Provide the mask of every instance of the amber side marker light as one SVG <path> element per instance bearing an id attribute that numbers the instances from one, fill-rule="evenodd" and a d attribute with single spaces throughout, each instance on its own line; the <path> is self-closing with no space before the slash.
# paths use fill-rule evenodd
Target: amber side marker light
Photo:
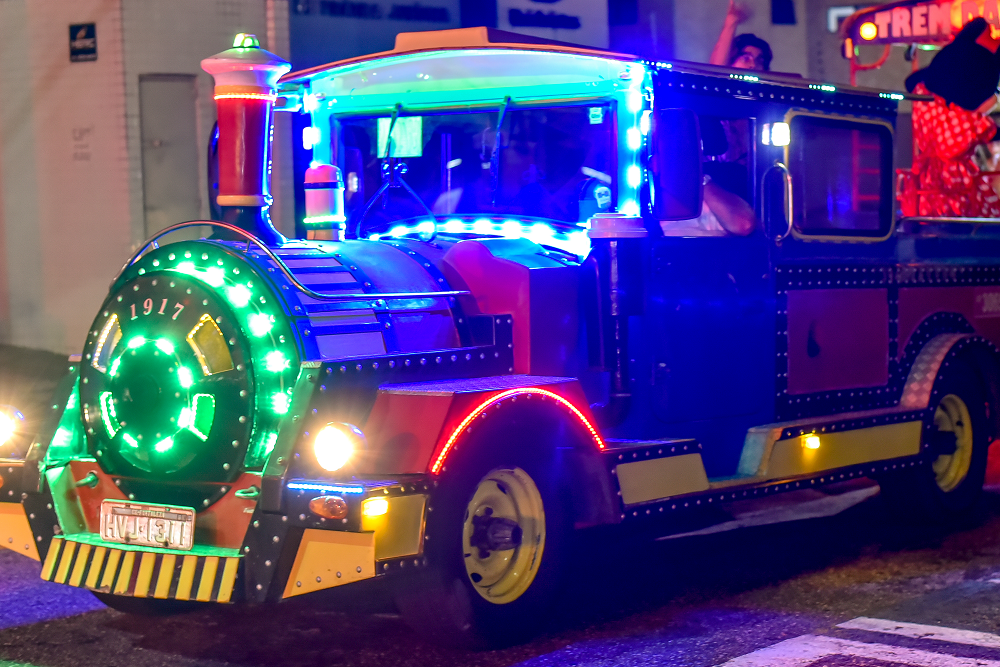
<path id="1" fill-rule="evenodd" d="M 821 446 L 821 441 L 819 436 L 815 434 L 810 434 L 802 436 L 802 445 L 804 449 L 813 450 L 818 450 Z"/>
<path id="2" fill-rule="evenodd" d="M 867 41 L 873 41 L 878 35 L 878 28 L 873 22 L 864 22 L 859 29 L 859 34 L 861 38 Z"/>
<path id="3" fill-rule="evenodd" d="M 324 496 L 313 498 L 309 503 L 309 510 L 318 516 L 329 519 L 337 520 L 346 518 L 348 513 L 348 506 L 346 502 L 343 498 L 336 496 Z"/>
<path id="4" fill-rule="evenodd" d="M 375 517 L 387 514 L 389 506 L 388 500 L 385 498 L 376 497 L 365 500 L 362 506 L 362 515 L 366 517 Z"/>

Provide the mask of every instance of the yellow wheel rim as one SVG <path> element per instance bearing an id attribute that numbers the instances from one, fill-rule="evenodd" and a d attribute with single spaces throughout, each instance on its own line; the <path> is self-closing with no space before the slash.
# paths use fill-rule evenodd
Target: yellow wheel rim
<path id="1" fill-rule="evenodd" d="M 545 543 L 545 516 L 541 495 L 533 480 L 523 469 L 494 469 L 480 481 L 466 509 L 463 530 L 463 553 L 466 572 L 473 587 L 481 597 L 494 604 L 504 604 L 514 601 L 527 591 L 534 579 L 540 566 Z"/>
<path id="2" fill-rule="evenodd" d="M 967 475 L 971 464 L 973 445 L 973 430 L 968 408 L 962 399 L 955 395 L 950 394 L 943 397 L 935 411 L 934 420 L 935 425 L 940 432 L 950 432 L 955 434 L 956 450 L 951 454 L 942 454 L 932 464 L 935 480 L 940 489 L 945 492 L 950 492 L 960 485 Z"/>

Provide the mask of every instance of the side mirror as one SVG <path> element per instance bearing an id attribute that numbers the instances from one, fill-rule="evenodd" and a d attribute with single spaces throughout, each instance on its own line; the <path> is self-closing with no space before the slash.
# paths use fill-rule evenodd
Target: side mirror
<path id="1" fill-rule="evenodd" d="M 703 190 L 702 151 L 698 116 L 690 109 L 657 109 L 652 117 L 653 151 L 651 166 L 653 173 L 653 209 L 656 220 L 680 220 L 696 218 L 701 214 Z"/>

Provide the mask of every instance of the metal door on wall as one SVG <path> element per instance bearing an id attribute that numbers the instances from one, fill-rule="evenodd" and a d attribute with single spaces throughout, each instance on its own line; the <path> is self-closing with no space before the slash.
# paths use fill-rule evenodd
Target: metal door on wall
<path id="1" fill-rule="evenodd" d="M 139 96 L 145 231 L 147 238 L 171 224 L 199 218 L 201 213 L 201 194 L 198 176 L 199 172 L 196 107 L 197 91 L 195 75 L 182 74 L 147 74 L 139 76 Z"/>

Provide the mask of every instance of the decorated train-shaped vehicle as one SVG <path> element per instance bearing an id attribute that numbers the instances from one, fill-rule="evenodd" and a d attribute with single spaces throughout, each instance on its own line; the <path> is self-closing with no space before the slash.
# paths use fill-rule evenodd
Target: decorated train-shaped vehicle
<path id="1" fill-rule="evenodd" d="M 539 627 L 581 530 L 650 526 L 675 532 L 723 517 L 728 502 L 859 478 L 876 478 L 889 499 L 912 514 L 947 522 L 976 504 L 1000 413 L 1000 236 L 989 223 L 897 217 L 892 160 L 898 95 L 682 63 L 664 63 L 478 29 L 400 35 L 394 50 L 296 73 L 248 39 L 203 63 L 217 81 L 222 222 L 192 222 L 212 229 L 205 241 L 151 240 L 119 273 L 60 389 L 51 423 L 25 455 L 0 464 L 0 544 L 40 560 L 43 579 L 92 591 L 113 607 L 157 612 L 182 602 L 273 602 L 334 588 L 366 594 L 364 580 L 383 579 L 411 624 L 454 640 L 509 641 Z M 308 239 L 285 240 L 268 220 L 269 126 L 275 110 L 307 115 L 313 160 L 305 179 Z"/>

